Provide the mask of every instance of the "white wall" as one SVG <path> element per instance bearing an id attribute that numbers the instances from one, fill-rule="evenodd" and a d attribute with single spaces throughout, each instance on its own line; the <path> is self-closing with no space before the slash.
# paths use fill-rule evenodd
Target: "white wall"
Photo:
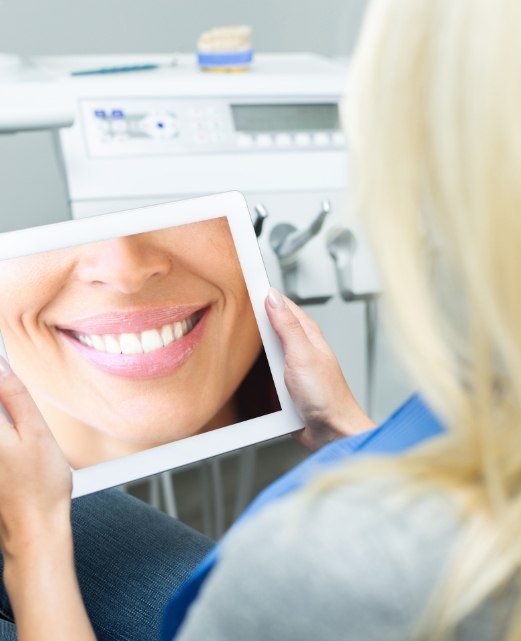
<path id="1" fill-rule="evenodd" d="M 0 4 L 0 50 L 23 54 L 46 53 L 50 54 L 69 53 L 148 51 L 191 51 L 200 32 L 215 25 L 245 23 L 253 25 L 256 48 L 263 51 L 281 51 L 308 50 L 330 54 L 345 54 L 351 50 L 366 0 L 107 0 L 3 0 Z"/>

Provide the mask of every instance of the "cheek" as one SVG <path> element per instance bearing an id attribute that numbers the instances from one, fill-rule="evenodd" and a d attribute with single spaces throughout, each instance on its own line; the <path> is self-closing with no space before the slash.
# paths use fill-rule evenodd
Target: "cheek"
<path id="1" fill-rule="evenodd" d="M 235 363 L 232 369 L 237 369 L 244 375 L 247 371 L 252 366 L 258 355 L 261 347 L 261 340 L 258 326 L 247 290 L 243 282 L 241 286 L 236 288 L 229 294 L 229 298 L 233 300 L 233 308 L 230 315 L 230 334 L 229 353 L 232 357 Z"/>
<path id="2" fill-rule="evenodd" d="M 11 306 L 24 309 L 40 309 L 54 300 L 68 279 L 74 266 L 75 255 L 73 250 L 55 250 L 57 251 L 24 257 L 3 262 L 0 261 L 0 307 Z"/>
<path id="3" fill-rule="evenodd" d="M 36 315 L 42 304 L 42 288 L 31 288 L 26 286 L 23 279 L 6 279 L 0 273 L 0 331 L 7 332 L 20 330 L 23 326 L 25 318 L 33 309 Z"/>
<path id="4" fill-rule="evenodd" d="M 61 290 L 62 281 L 55 278 L 54 274 L 39 273 L 36 279 L 32 272 L 20 269 L 18 274 L 4 268 L 0 272 L 0 329 L 9 355 L 15 365 L 30 378 L 32 371 L 38 369 L 44 354 L 49 357 L 49 349 L 54 350 L 55 343 L 51 330 L 45 322 L 45 312 L 55 299 Z"/>
<path id="5" fill-rule="evenodd" d="M 24 277 L 23 270 L 17 269 L 16 265 L 9 262 L 0 263 L 0 300 L 2 303 L 2 308 L 11 303 L 13 296 L 17 293 L 19 295 L 23 295 L 25 282 L 28 279 Z"/>
<path id="6" fill-rule="evenodd" d="M 216 259 L 206 264 L 206 278 L 221 292 L 223 305 L 223 321 L 229 326 L 229 330 L 232 334 L 231 338 L 232 342 L 237 343 L 237 339 L 249 351 L 253 348 L 257 348 L 260 341 L 257 324 L 242 271 L 235 252 L 226 251 L 228 247 L 219 254 L 220 260 Z"/>
<path id="7" fill-rule="evenodd" d="M 37 319 L 41 310 L 51 302 L 59 291 L 61 284 L 61 278 L 53 270 L 45 269 L 44 260 L 37 260 L 34 256 L 7 262 L 0 265 L 0 324 L 5 328 L 19 328 L 26 322 L 30 324 Z"/>
<path id="8" fill-rule="evenodd" d="M 36 297 L 31 297 L 17 293 L 17 295 L 11 297 L 8 303 L 5 303 L 6 299 L 1 298 L 0 311 L 0 329 L 8 341 L 11 336 L 19 338 L 31 336 L 36 339 L 36 334 L 44 327 L 40 325 L 39 314 L 46 303 L 46 299 Z"/>

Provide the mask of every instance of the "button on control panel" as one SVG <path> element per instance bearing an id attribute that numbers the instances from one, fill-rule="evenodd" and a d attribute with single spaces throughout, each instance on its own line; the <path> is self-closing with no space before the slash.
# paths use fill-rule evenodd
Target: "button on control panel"
<path id="1" fill-rule="evenodd" d="M 273 140 L 272 136 L 268 134 L 258 134 L 255 138 L 256 147 L 263 148 L 271 147 L 274 141 Z"/>
<path id="2" fill-rule="evenodd" d="M 329 134 L 324 132 L 318 132 L 314 134 L 313 133 L 312 139 L 313 143 L 320 147 L 325 147 L 330 145 L 331 143 L 331 138 Z"/>
<path id="3" fill-rule="evenodd" d="M 236 135 L 236 143 L 238 147 L 243 148 L 251 148 L 254 144 L 254 138 L 250 134 L 240 133 Z"/>
<path id="4" fill-rule="evenodd" d="M 279 133 L 275 135 L 275 142 L 276 146 L 281 147 L 291 147 L 293 143 L 293 140 L 291 135 L 287 133 Z"/>
<path id="5" fill-rule="evenodd" d="M 139 121 L 139 127 L 143 133 L 153 138 L 160 138 L 162 139 L 175 137 L 179 135 L 179 128 L 176 114 L 168 112 L 151 112 Z"/>
<path id="6" fill-rule="evenodd" d="M 310 134 L 306 132 L 301 132 L 296 134 L 295 133 L 294 141 L 295 139 L 295 144 L 299 147 L 306 147 L 310 145 L 312 141 Z"/>
<path id="7" fill-rule="evenodd" d="M 297 130 L 294 122 L 287 122 L 292 126 L 282 130 L 278 122 L 264 121 L 260 130 L 251 127 L 245 130 L 234 118 L 232 106 L 230 99 L 178 98 L 144 98 L 80 100 L 81 122 L 90 156 L 125 156 L 218 153 L 266 153 L 303 152 L 339 150 L 345 146 L 344 136 L 338 128 Z"/>

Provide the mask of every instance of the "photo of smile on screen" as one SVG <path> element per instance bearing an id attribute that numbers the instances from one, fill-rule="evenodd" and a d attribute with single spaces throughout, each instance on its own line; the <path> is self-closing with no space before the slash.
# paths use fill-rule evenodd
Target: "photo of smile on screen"
<path id="1" fill-rule="evenodd" d="M 51 248 L 0 260 L 0 329 L 10 364 L 26 385 L 76 474 L 90 470 L 82 493 L 173 467 L 263 439 L 256 421 L 279 415 L 288 400 L 283 386 L 280 352 L 264 316 L 262 305 L 268 284 L 244 200 L 240 194 L 230 193 L 49 226 Z M 300 427 L 290 406 L 284 420 L 265 430 L 265 439 Z M 37 243 L 37 237 L 29 238 L 33 230 L 1 235 Z M 191 447 L 176 453 L 174 445 L 189 441 Z M 240 245 L 248 263 L 240 264 Z M 77 238 L 68 247 L 64 236 Z M 109 227 L 120 232 L 105 236 Z M 261 334 L 268 334 L 268 345 Z"/>

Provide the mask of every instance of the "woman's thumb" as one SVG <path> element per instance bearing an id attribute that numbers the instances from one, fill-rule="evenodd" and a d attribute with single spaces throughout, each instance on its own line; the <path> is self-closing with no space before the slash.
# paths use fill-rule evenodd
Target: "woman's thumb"
<path id="1" fill-rule="evenodd" d="M 277 290 L 270 288 L 268 295 L 265 302 L 265 308 L 271 324 L 274 330 L 280 339 L 285 355 L 304 355 L 306 350 L 309 349 L 309 340 L 300 322 L 296 316 L 288 306 L 284 298 Z"/>

